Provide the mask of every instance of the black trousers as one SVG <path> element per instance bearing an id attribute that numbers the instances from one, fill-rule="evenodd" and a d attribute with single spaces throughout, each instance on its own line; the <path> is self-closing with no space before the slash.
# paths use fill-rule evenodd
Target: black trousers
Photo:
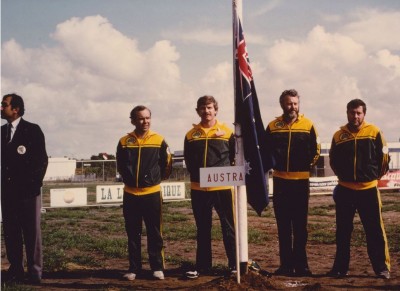
<path id="1" fill-rule="evenodd" d="M 300 269 L 308 268 L 308 264 L 306 251 L 306 247 L 308 236 L 307 226 L 308 218 L 309 186 L 309 179 L 295 180 L 290 180 L 274 177 L 273 180 L 273 206 L 277 224 L 278 232 L 279 245 L 280 263 L 282 267 Z"/>
<path id="2" fill-rule="evenodd" d="M 211 240 L 212 218 L 212 209 L 215 208 L 220 220 L 223 238 L 223 242 L 228 260 L 228 265 L 231 269 L 236 267 L 236 257 L 235 234 L 234 223 L 233 200 L 233 194 L 232 190 L 205 191 L 191 190 L 191 200 L 193 212 L 197 228 L 197 241 L 196 264 L 197 269 L 201 271 L 208 271 L 212 266 L 212 251 Z"/>
<path id="3" fill-rule="evenodd" d="M 335 191 L 336 215 L 336 254 L 333 269 L 342 272 L 347 272 L 349 268 L 350 256 L 350 249 L 351 237 L 353 229 L 353 219 L 357 210 L 366 235 L 367 246 L 367 250 L 373 269 L 376 274 L 384 270 L 390 270 L 390 261 L 387 240 L 381 213 L 381 202 L 379 190 L 376 187 L 364 190 L 354 190 L 338 185 Z"/>
<path id="4" fill-rule="evenodd" d="M 16 193 L 7 192 L 2 194 L 1 203 L 4 237 L 7 257 L 10 264 L 9 271 L 13 274 L 19 276 L 23 276 L 24 272 L 23 249 L 24 242 L 27 262 L 28 275 L 35 277 L 42 278 L 43 255 L 42 250 L 41 219 L 41 195 L 33 197 L 21 199 L 15 199 Z"/>
<path id="5" fill-rule="evenodd" d="M 162 205 L 161 194 L 160 192 L 146 195 L 133 195 L 125 192 L 123 199 L 123 213 L 125 221 L 125 228 L 127 233 L 128 239 L 129 267 L 129 271 L 135 273 L 140 273 L 142 268 L 141 253 L 142 221 L 145 223 L 147 236 L 147 244 L 150 266 L 153 271 L 164 270 L 164 264 L 163 243 L 161 222 L 162 218 L 161 209 Z"/>

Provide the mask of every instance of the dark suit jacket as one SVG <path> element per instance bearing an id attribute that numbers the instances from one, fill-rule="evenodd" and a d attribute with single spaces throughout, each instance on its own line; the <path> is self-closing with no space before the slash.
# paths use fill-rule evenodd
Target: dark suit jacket
<path id="1" fill-rule="evenodd" d="M 9 198 L 20 199 L 32 197 L 39 195 L 43 180 L 48 164 L 48 158 L 45 146 L 45 138 L 43 133 L 38 125 L 21 119 L 14 134 L 13 138 L 10 143 L 6 144 L 6 136 L 7 124 L 1 126 L 1 177 L 1 182 L 2 198 Z"/>

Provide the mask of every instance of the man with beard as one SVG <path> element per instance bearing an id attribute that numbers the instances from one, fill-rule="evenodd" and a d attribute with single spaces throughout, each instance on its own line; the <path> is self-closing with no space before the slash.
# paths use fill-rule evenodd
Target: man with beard
<path id="1" fill-rule="evenodd" d="M 380 193 L 377 187 L 377 181 L 388 171 L 389 155 L 385 140 L 379 128 L 365 121 L 366 105 L 361 99 L 353 99 L 347 105 L 347 115 L 348 123 L 340 128 L 333 136 L 330 152 L 330 165 L 340 181 L 334 192 L 334 196 L 336 207 L 336 255 L 333 267 L 328 275 L 335 277 L 343 277 L 347 275 L 350 259 L 350 244 L 355 212 L 358 212 L 366 234 L 368 254 L 375 273 L 379 278 L 390 279 L 390 261 L 387 240 L 383 223 L 381 209 L 382 207 Z"/>
<path id="2" fill-rule="evenodd" d="M 318 159 L 320 152 L 320 146 L 315 128 L 311 120 L 299 113 L 299 96 L 296 90 L 290 89 L 283 92 L 279 99 L 283 114 L 270 122 L 266 129 L 266 141 L 268 153 L 272 155 L 274 161 L 273 170 L 273 204 L 278 230 L 280 262 L 280 267 L 275 271 L 275 275 L 298 276 L 308 276 L 312 274 L 309 268 L 306 254 L 308 206 L 309 198 L 309 183 L 310 171 Z"/>
<path id="3" fill-rule="evenodd" d="M 235 142 L 232 130 L 224 124 L 218 121 L 216 117 L 218 110 L 218 104 L 214 97 L 208 95 L 198 98 L 196 111 L 201 120 L 199 124 L 195 125 L 188 132 L 185 137 L 184 144 L 184 156 L 186 165 L 190 174 L 191 186 L 191 200 L 193 212 L 197 228 L 197 240 L 196 269 L 187 272 L 185 277 L 193 279 L 197 278 L 200 273 L 207 273 L 211 271 L 212 263 L 211 233 L 212 223 L 212 209 L 215 208 L 220 220 L 225 249 L 228 259 L 228 266 L 233 273 L 236 269 L 234 220 L 233 207 L 233 188 L 229 186 L 209 187 L 200 187 L 200 168 L 211 167 L 222 167 L 229 166 L 234 164 L 235 151 Z"/>

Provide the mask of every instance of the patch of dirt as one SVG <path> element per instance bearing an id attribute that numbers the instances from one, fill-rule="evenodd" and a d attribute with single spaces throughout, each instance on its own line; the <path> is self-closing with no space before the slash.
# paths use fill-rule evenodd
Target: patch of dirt
<path id="1" fill-rule="evenodd" d="M 367 253 L 366 247 L 358 247 L 352 246 L 351 251 L 350 274 L 347 278 L 335 279 L 325 276 L 332 266 L 335 253 L 335 244 L 320 244 L 313 242 L 309 242 L 307 248 L 309 265 L 313 273 L 312 277 L 305 277 L 265 276 L 265 271 L 272 272 L 279 267 L 279 258 L 276 223 L 273 217 L 265 217 L 249 216 L 249 228 L 254 227 L 264 230 L 268 233 L 268 239 L 262 244 L 249 244 L 249 258 L 257 262 L 264 272 L 259 273 L 251 271 L 241 276 L 239 285 L 235 276 L 226 277 L 222 271 L 209 275 L 202 275 L 196 279 L 186 279 L 183 275 L 185 271 L 183 267 L 172 263 L 166 263 L 165 280 L 153 280 L 148 264 L 144 264 L 144 272 L 134 281 L 125 281 L 121 279 L 128 266 L 127 260 L 119 259 L 111 259 L 104 262 L 105 266 L 100 269 L 91 269 L 77 265 L 68 265 L 69 271 L 44 273 L 41 285 L 29 287 L 36 290 L 159 290 L 299 290 L 400 290 L 400 256 L 399 252 L 391 254 L 391 279 L 387 280 L 376 278 L 371 266 Z M 165 256 L 175 257 L 194 262 L 196 242 L 192 240 L 185 241 L 165 241 Z M 213 264 L 227 265 L 225 253 L 222 241 L 213 241 Z M 310 200 L 310 207 L 333 205 L 332 198 L 328 196 L 312 196 Z M 386 228 L 390 225 L 398 224 L 400 220 L 400 213 L 395 211 L 383 212 L 383 217 Z M 382 194 L 383 206 L 386 201 L 400 200 L 400 193 L 393 193 L 389 195 Z M 8 266 L 8 262 L 5 256 L 4 246 L 2 245 L 2 259 L 1 263 L 2 277 Z M 334 215 L 322 216 L 332 228 L 333 233 L 335 229 Z M 321 216 L 309 216 L 309 224 L 322 220 Z M 356 216 L 355 222 L 360 219 Z"/>

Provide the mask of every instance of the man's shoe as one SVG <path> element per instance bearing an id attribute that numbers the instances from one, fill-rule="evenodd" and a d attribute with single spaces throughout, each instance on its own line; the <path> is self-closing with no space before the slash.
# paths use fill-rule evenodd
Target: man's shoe
<path id="1" fill-rule="evenodd" d="M 248 263 L 248 269 L 255 272 L 260 272 L 261 268 L 258 263 L 253 260 L 249 260 Z"/>
<path id="2" fill-rule="evenodd" d="M 24 272 L 16 272 L 12 270 L 9 269 L 5 274 L 4 279 L 2 278 L 2 282 L 4 280 L 4 282 L 9 283 L 23 283 L 24 279 Z"/>
<path id="3" fill-rule="evenodd" d="M 390 272 L 388 270 L 384 270 L 382 271 L 377 274 L 378 278 L 386 279 L 390 279 Z"/>
<path id="4" fill-rule="evenodd" d="M 345 272 L 332 269 L 332 270 L 329 271 L 326 275 L 330 277 L 337 278 L 337 279 L 346 277 L 348 276 L 348 272 Z"/>
<path id="5" fill-rule="evenodd" d="M 195 269 L 194 271 L 188 271 L 185 273 L 185 277 L 191 279 L 195 279 L 199 277 L 199 271 L 198 273 Z"/>
<path id="6" fill-rule="evenodd" d="M 291 276 L 293 276 L 294 272 L 293 273 L 293 268 L 281 266 L 281 267 L 278 268 L 274 273 L 274 275 Z"/>
<path id="7" fill-rule="evenodd" d="M 127 273 L 122 277 L 125 279 L 129 281 L 131 281 L 135 280 L 136 276 L 136 274 L 131 272 L 132 273 Z"/>
<path id="8" fill-rule="evenodd" d="M 304 277 L 308 276 L 312 276 L 312 273 L 309 268 L 305 267 L 307 268 L 295 269 L 295 276 Z"/>
<path id="9" fill-rule="evenodd" d="M 159 270 L 160 271 L 154 271 L 153 273 L 153 277 L 160 280 L 164 280 L 165 279 L 163 271 Z"/>
<path id="10" fill-rule="evenodd" d="M 28 279 L 28 283 L 31 284 L 37 285 L 41 284 L 41 277 L 38 275 L 29 275 Z"/>

